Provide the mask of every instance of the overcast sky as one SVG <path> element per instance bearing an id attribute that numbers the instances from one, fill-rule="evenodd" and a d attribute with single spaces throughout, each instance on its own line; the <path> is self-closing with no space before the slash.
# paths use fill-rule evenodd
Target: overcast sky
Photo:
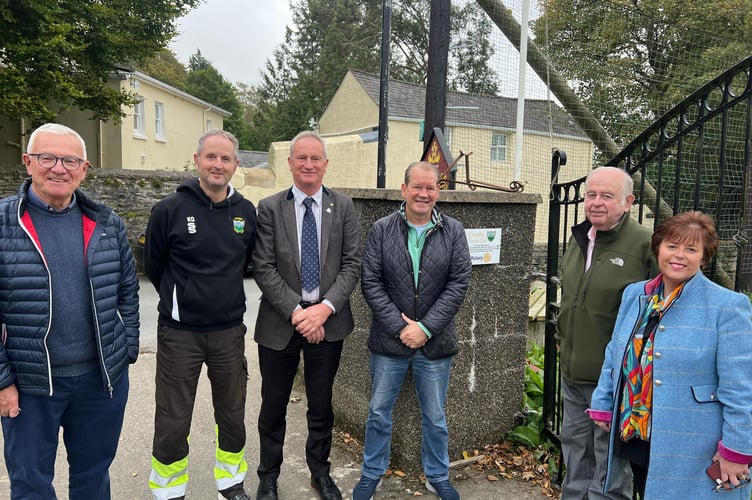
<path id="1" fill-rule="evenodd" d="M 267 58 L 271 57 L 274 49 L 284 41 L 285 27 L 292 24 L 288 0 L 206 0 L 201 5 L 179 20 L 178 27 L 180 35 L 173 40 L 169 47 L 183 64 L 187 64 L 189 57 L 198 50 L 206 57 L 227 81 L 234 83 L 257 84 Z"/>
<path id="2" fill-rule="evenodd" d="M 178 21 L 179 34 L 169 46 L 183 64 L 187 64 L 190 56 L 200 49 L 203 56 L 209 60 L 225 79 L 232 83 L 259 84 L 260 73 L 276 47 L 284 42 L 285 27 L 293 25 L 288 0 L 205 0 L 202 4 Z M 501 95 L 512 97 L 517 95 L 518 53 L 495 27 L 490 38 L 496 48 L 496 54 L 489 63 L 500 76 Z M 528 66 L 526 86 L 528 98 L 546 98 L 545 86 Z M 507 0 L 505 4 L 512 9 L 519 21 L 522 0 Z M 531 2 L 531 19 L 537 16 L 535 2 Z M 452 3 L 461 4 L 468 0 L 452 0 Z"/>

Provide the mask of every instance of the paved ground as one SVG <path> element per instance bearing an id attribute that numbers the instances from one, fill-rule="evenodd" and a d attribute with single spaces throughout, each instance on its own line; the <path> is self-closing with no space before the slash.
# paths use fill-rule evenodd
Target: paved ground
<path id="1" fill-rule="evenodd" d="M 137 363 L 131 366 L 130 375 L 131 386 L 123 431 L 117 457 L 111 469 L 112 500 L 147 500 L 151 498 L 148 488 L 154 409 L 154 385 L 156 338 L 156 296 L 149 282 L 142 278 L 141 284 L 142 352 Z M 212 475 L 214 445 L 213 421 L 208 380 L 202 377 L 195 407 L 191 435 L 190 471 L 191 476 L 186 497 L 191 500 L 212 500 L 217 497 Z M 293 397 L 298 401 L 289 405 L 285 460 L 280 481 L 280 499 L 306 500 L 319 498 L 309 486 L 309 474 L 304 460 L 305 426 L 305 394 L 294 392 Z M 464 500 L 540 500 L 546 497 L 535 487 L 521 480 L 503 480 L 491 482 L 473 471 L 465 469 L 451 472 L 459 477 L 453 481 Z M 248 436 L 246 457 L 249 463 L 249 474 L 246 479 L 246 489 L 254 499 L 258 482 L 254 469 L 258 463 L 258 437 L 256 423 L 260 401 L 260 377 L 258 373 L 256 346 L 249 331 L 246 346 L 250 376 L 248 391 L 246 417 Z M 360 465 L 357 457 L 343 447 L 335 446 L 332 455 L 332 475 L 342 490 L 345 499 L 351 498 L 351 492 L 359 477 Z M 405 498 L 422 495 L 429 499 L 436 499 L 414 478 L 389 478 L 374 499 Z M 67 476 L 64 451 L 62 443 L 58 452 L 56 487 L 60 499 L 67 499 Z M 252 329 L 257 311 L 259 292 L 253 280 L 246 280 L 249 311 L 246 316 L 246 322 Z M 9 499 L 9 483 L 4 466 L 0 471 L 0 500 Z"/>

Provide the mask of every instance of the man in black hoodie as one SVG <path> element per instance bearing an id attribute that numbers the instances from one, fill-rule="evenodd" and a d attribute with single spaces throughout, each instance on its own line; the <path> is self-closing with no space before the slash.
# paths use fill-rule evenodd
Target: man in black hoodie
<path id="1" fill-rule="evenodd" d="M 246 302 L 243 284 L 244 271 L 252 256 L 256 232 L 256 214 L 254 205 L 233 188 L 230 181 L 238 165 L 238 141 L 231 133 L 212 129 L 200 138 L 194 160 L 199 178 L 186 181 L 175 192 L 154 206 L 147 228 L 144 257 L 145 272 L 159 293 L 158 344 L 155 393 L 156 405 L 151 474 L 149 484 L 155 499 L 184 499 L 188 477 L 188 440 L 198 379 L 204 362 L 210 379 L 217 432 L 214 474 L 220 498 L 235 500 L 249 499 L 242 485 L 248 467 L 243 455 L 246 439 L 244 420 L 247 379 L 247 364 L 244 352 L 246 327 L 243 323 Z"/>

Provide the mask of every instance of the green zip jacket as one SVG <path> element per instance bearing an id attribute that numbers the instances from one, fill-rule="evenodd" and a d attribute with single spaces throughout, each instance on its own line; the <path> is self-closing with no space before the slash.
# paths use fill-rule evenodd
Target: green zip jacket
<path id="1" fill-rule="evenodd" d="M 586 221 L 572 227 L 572 235 L 563 258 L 561 307 L 558 319 L 558 330 L 560 349 L 560 366 L 562 375 L 570 382 L 597 384 L 604 359 L 605 348 L 611 337 L 623 291 L 628 284 L 653 277 L 658 273 L 658 268 L 650 247 L 652 232 L 627 215 L 611 230 L 597 231 L 590 269 L 584 273 L 588 242 L 587 234 L 591 227 L 590 221 Z"/>

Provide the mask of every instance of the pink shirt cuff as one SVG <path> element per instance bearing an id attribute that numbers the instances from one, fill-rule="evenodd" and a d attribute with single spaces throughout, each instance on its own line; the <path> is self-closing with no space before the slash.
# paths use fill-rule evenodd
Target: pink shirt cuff
<path id="1" fill-rule="evenodd" d="M 752 464 L 752 455 L 748 455 L 737 452 L 728 448 L 723 445 L 722 441 L 719 441 L 717 449 L 720 456 L 726 460 L 736 463 Z"/>
<path id="2" fill-rule="evenodd" d="M 612 411 L 604 411 L 589 409 L 587 409 L 586 412 L 592 420 L 606 422 L 611 422 L 612 418 Z"/>

